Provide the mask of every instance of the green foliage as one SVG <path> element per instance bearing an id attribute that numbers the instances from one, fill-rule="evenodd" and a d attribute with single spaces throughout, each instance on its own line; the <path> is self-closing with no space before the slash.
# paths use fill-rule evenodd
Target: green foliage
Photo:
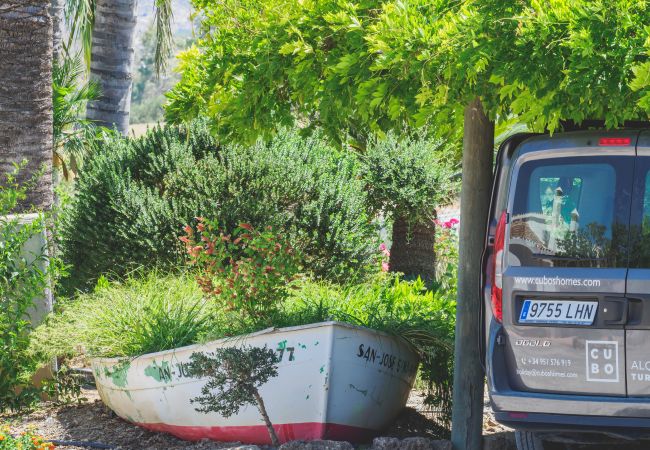
<path id="1" fill-rule="evenodd" d="M 45 254 L 46 249 L 28 250 L 28 243 L 32 238 L 45 232 L 47 220 L 41 213 L 32 221 L 21 221 L 19 217 L 10 215 L 21 201 L 25 199 L 28 187 L 19 185 L 16 180 L 18 167 L 12 173 L 6 174 L 0 182 L 0 412 L 7 409 L 18 410 L 31 404 L 38 399 L 39 392 L 30 382 L 31 375 L 36 367 L 36 361 L 29 356 L 30 333 L 33 327 L 30 321 L 30 315 L 34 301 L 44 296 L 58 268 L 57 262 L 53 259 L 47 260 Z"/>
<path id="2" fill-rule="evenodd" d="M 375 226 L 373 224 L 363 182 L 359 177 L 358 160 L 348 153 L 336 151 L 317 134 L 305 138 L 295 130 L 282 130 L 269 142 L 258 141 L 252 146 L 225 146 L 217 157 L 207 158 L 195 165 L 184 168 L 172 181 L 173 195 L 185 199 L 186 204 L 199 215 L 215 219 L 225 231 L 232 232 L 241 222 L 249 223 L 257 228 L 271 226 L 276 230 L 286 232 L 293 247 L 302 254 L 306 270 L 327 279 L 347 279 L 362 276 L 367 265 L 371 263 L 377 247 Z"/>
<path id="3" fill-rule="evenodd" d="M 630 119 L 647 119 L 650 110 L 644 106 L 639 77 L 642 73 L 641 67 L 647 58 L 647 25 L 650 15 L 646 3 L 627 0 L 596 0 L 508 3 L 493 0 L 484 2 L 476 0 L 467 5 L 470 15 L 455 20 L 449 29 L 450 37 L 446 61 L 455 62 L 474 69 L 472 75 L 459 73 L 452 88 L 468 97 L 478 92 L 493 116 L 505 117 L 513 114 L 536 130 L 559 128 L 560 120 L 571 120 L 579 123 L 586 119 L 604 119 L 607 127 L 615 127 Z M 471 40 L 475 41 L 475 51 L 465 47 Z"/>
<path id="4" fill-rule="evenodd" d="M 50 317 L 46 323 L 38 327 L 33 334 L 33 342 L 30 351 L 44 361 L 56 356 L 70 356 L 85 353 L 95 356 L 132 356 L 180 347 L 197 342 L 214 324 L 209 307 L 205 305 L 200 288 L 193 281 L 191 275 L 173 276 L 160 276 L 153 273 L 143 277 L 134 276 L 122 282 L 109 283 L 102 278 L 93 293 L 84 294 L 75 299 L 61 302 L 58 313 Z"/>
<path id="5" fill-rule="evenodd" d="M 244 322 L 249 322 L 257 327 L 273 326 L 273 319 L 277 314 L 282 302 L 288 296 L 287 287 L 299 269 L 299 257 L 281 234 L 274 233 L 270 227 L 261 232 L 255 229 L 249 224 L 240 224 L 231 235 L 219 230 L 217 223 L 200 218 L 195 231 L 189 225 L 185 227 L 186 236 L 181 237 L 191 258 L 190 264 L 198 269 L 197 281 L 205 294 L 214 300 L 219 310 L 238 312 Z"/>
<path id="6" fill-rule="evenodd" d="M 213 2 L 194 0 L 195 7 L 202 15 L 203 36 L 194 47 L 181 55 L 181 81 L 170 93 L 166 112 L 168 120 L 181 121 L 205 113 L 220 134 L 245 141 L 272 134 L 277 128 L 298 120 L 322 128 L 337 141 L 345 140 L 347 135 L 362 143 L 368 133 L 425 126 L 441 131 L 457 130 L 465 105 L 479 96 L 490 116 L 502 122 L 516 118 L 536 130 L 557 129 L 561 120 L 603 119 L 609 128 L 631 119 L 647 119 L 650 108 L 650 64 L 648 60 L 650 11 L 645 3 L 631 0 L 567 0 L 516 2 L 473 0 L 460 2 L 447 0 L 359 0 L 344 2 L 336 0 L 258 0 Z"/>
<path id="7" fill-rule="evenodd" d="M 100 89 L 98 84 L 92 81 L 84 83 L 80 81 L 85 74 L 85 69 L 80 55 L 72 56 L 67 56 L 61 61 L 54 61 L 52 70 L 53 84 L 53 131 L 55 160 L 62 166 L 66 179 L 70 168 L 75 171 L 100 135 L 106 129 L 96 126 L 92 121 L 84 119 L 87 101 L 96 100 L 100 95 Z"/>
<path id="8" fill-rule="evenodd" d="M 157 21 L 143 33 L 140 41 L 136 46 L 136 57 L 134 63 L 135 70 L 133 80 L 130 116 L 130 124 L 161 122 L 163 117 L 163 105 L 166 100 L 164 93 L 173 87 L 181 77 L 177 72 L 168 71 L 164 75 L 157 73 L 156 54 L 158 43 L 156 36 Z M 173 43 L 174 53 L 188 48 L 191 41 L 186 38 L 175 38 Z M 165 65 L 172 69 L 175 64 L 176 58 L 169 58 Z"/>
<path id="9" fill-rule="evenodd" d="M 458 220 L 454 218 L 446 222 L 436 221 L 436 234 L 434 248 L 436 256 L 436 280 L 440 288 L 446 292 L 449 298 L 456 298 L 456 294 L 458 274 L 458 253 L 459 249 Z"/>
<path id="10" fill-rule="evenodd" d="M 280 126 L 292 125 L 297 117 L 314 127 L 322 127 L 329 136 L 340 142 L 349 133 L 357 142 L 363 142 L 369 132 L 403 127 L 409 123 L 408 105 L 399 102 L 400 97 L 411 97 L 417 93 L 417 85 L 394 85 L 372 66 L 374 58 L 368 44 L 368 29 L 381 11 L 381 3 L 374 1 L 340 2 L 332 0 L 299 2 L 280 0 L 250 0 L 243 2 L 228 1 L 216 3 L 198 0 L 193 3 L 203 15 L 202 28 L 203 36 L 194 47 L 181 55 L 179 68 L 183 79 L 168 95 L 170 100 L 166 108 L 166 120 L 179 122 L 202 113 L 208 115 L 220 135 L 245 142 L 252 142 L 260 135 L 268 137 Z"/>
<path id="11" fill-rule="evenodd" d="M 241 408 L 249 404 L 257 407 L 266 423 L 273 445 L 279 447 L 279 442 L 269 418 L 262 398 L 259 393 L 259 388 L 272 378 L 278 375 L 277 365 L 280 360 L 273 349 L 246 346 L 239 348 L 231 347 L 218 349 L 209 353 L 193 353 L 190 358 L 189 372 L 195 377 L 208 379 L 201 391 L 201 396 L 191 400 L 192 403 L 199 403 L 201 406 L 195 410 L 206 413 L 216 412 L 226 418 L 238 413 Z"/>
<path id="12" fill-rule="evenodd" d="M 376 211 L 380 211 L 393 217 L 402 217 L 414 223 L 429 219 L 434 213 L 436 207 L 445 202 L 458 190 L 458 184 L 453 181 L 454 169 L 459 171 L 460 167 L 453 165 L 455 153 L 453 147 L 441 140 L 418 136 L 399 139 L 391 132 L 386 138 L 371 140 L 365 153 L 361 155 L 362 163 L 361 174 L 367 185 L 369 201 Z"/>
<path id="13" fill-rule="evenodd" d="M 189 371 L 193 376 L 200 378 L 209 377 L 208 381 L 202 389 L 202 396 L 192 400 L 192 403 L 198 403 L 202 406 L 196 409 L 200 412 L 216 412 L 227 418 L 238 413 L 241 407 L 247 404 L 256 405 L 256 400 L 253 393 L 270 379 L 277 376 L 278 356 L 272 349 L 247 346 L 241 348 L 229 347 L 216 350 L 207 354 L 203 353 L 192 353 Z M 213 391 L 217 391 L 216 396 Z"/>
<path id="14" fill-rule="evenodd" d="M 54 403 L 59 405 L 81 404 L 88 399 L 83 396 L 82 388 L 84 375 L 75 372 L 65 365 L 60 365 L 52 378 L 43 380 L 44 387 L 43 390 Z"/>
<path id="15" fill-rule="evenodd" d="M 169 195 L 168 179 L 181 165 L 190 166 L 208 154 L 218 152 L 218 146 L 201 123 L 188 127 L 157 127 L 138 139 L 128 139 L 118 136 L 107 137 L 102 145 L 86 162 L 84 169 L 76 183 L 74 197 L 62 214 L 61 245 L 65 261 L 71 265 L 71 278 L 64 283 L 67 288 L 88 287 L 102 274 L 113 273 L 121 275 L 140 266 L 174 266 L 180 262 L 181 247 L 177 237 L 181 231 L 181 227 L 198 213 L 186 207 L 184 202 Z"/>
<path id="16" fill-rule="evenodd" d="M 65 258 L 72 266 L 73 281 L 85 286 L 101 274 L 113 271 L 124 273 L 134 266 L 145 265 L 175 266 L 181 264 L 182 254 L 178 239 L 183 226 L 198 216 L 213 218 L 230 234 L 241 222 L 249 223 L 258 228 L 269 226 L 287 233 L 292 246 L 303 254 L 306 269 L 324 277 L 333 278 L 351 277 L 370 263 L 376 248 L 375 228 L 371 221 L 362 181 L 357 178 L 357 160 L 348 154 L 338 154 L 319 137 L 302 138 L 297 131 L 283 131 L 269 143 L 259 142 L 250 147 L 230 146 L 219 148 L 203 124 L 194 124 L 188 134 L 184 127 L 156 128 L 140 139 L 111 138 L 89 159 L 76 185 L 76 194 L 69 209 L 63 218 L 62 243 Z"/>

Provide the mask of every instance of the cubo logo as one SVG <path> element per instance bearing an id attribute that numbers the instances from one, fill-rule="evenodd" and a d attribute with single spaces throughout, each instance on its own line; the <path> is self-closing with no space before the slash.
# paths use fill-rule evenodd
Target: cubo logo
<path id="1" fill-rule="evenodd" d="M 587 381 L 600 382 L 619 382 L 618 359 L 618 342 L 602 341 L 586 341 L 586 362 L 587 368 L 586 377 Z"/>

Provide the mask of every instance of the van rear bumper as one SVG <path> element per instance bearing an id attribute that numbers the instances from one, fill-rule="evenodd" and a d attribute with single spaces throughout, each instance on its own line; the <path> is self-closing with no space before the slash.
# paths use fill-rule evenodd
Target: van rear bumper
<path id="1" fill-rule="evenodd" d="M 512 428 L 533 431 L 541 434 L 546 439 L 559 442 L 587 443 L 603 443 L 605 438 L 619 440 L 629 440 L 650 439 L 650 418 L 605 417 L 601 416 L 584 416 L 557 414 L 532 413 L 524 415 L 517 413 L 513 415 L 507 412 L 494 413 L 495 418 L 499 423 Z"/>
<path id="2" fill-rule="evenodd" d="M 560 412 L 564 415 L 595 416 L 604 416 L 630 418 L 650 419 L 650 398 L 620 397 L 591 396 L 581 395 L 549 394 L 535 393 L 517 391 L 505 392 L 490 392 L 494 413 L 503 412 L 553 414 Z"/>
<path id="3" fill-rule="evenodd" d="M 613 397 L 536 393 L 515 391 L 505 392 L 489 392 L 496 420 L 509 427 L 542 430 L 555 430 L 562 429 L 592 432 L 603 432 L 607 434 L 618 434 L 617 431 L 646 429 L 645 435 L 650 436 L 650 398 Z"/>

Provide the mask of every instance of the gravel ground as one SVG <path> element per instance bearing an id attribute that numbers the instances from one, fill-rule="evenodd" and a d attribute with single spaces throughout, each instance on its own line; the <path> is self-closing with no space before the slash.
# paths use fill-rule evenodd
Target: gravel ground
<path id="1" fill-rule="evenodd" d="M 45 404 L 34 412 L 19 416 L 0 416 L 0 422 L 9 420 L 13 433 L 19 433 L 31 428 L 48 440 L 94 442 L 104 444 L 113 448 L 128 449 L 187 449 L 235 449 L 243 445 L 239 443 L 219 443 L 210 441 L 192 442 L 182 441 L 168 434 L 151 432 L 133 425 L 119 418 L 101 402 L 95 390 L 87 389 L 82 393 L 88 400 L 80 405 L 56 406 Z M 407 407 L 393 425 L 386 431 L 385 436 L 405 438 L 418 436 L 436 439 L 446 437 L 446 430 L 430 419 L 436 414 L 427 410 L 422 403 L 423 395 L 414 390 Z M 56 448 L 68 450 L 80 449 L 83 447 L 61 445 Z"/>
<path id="2" fill-rule="evenodd" d="M 12 431 L 18 433 L 31 428 L 48 440 L 93 442 L 107 445 L 111 448 L 136 449 L 229 449 L 238 447 L 242 444 L 232 444 L 209 442 L 188 443 L 167 434 L 150 432 L 133 425 L 119 418 L 99 400 L 96 391 L 88 390 L 83 394 L 89 400 L 80 405 L 76 405 L 56 407 L 46 405 L 27 415 L 19 417 L 7 417 L 10 421 Z M 70 445 L 60 445 L 56 448 L 68 450 L 84 448 Z"/>
<path id="3" fill-rule="evenodd" d="M 32 429 L 47 439 L 62 441 L 90 441 L 107 445 L 105 448 L 153 450 L 158 449 L 184 450 L 235 449 L 245 450 L 241 443 L 221 443 L 210 441 L 192 442 L 182 441 L 168 434 L 150 432 L 133 425 L 119 418 L 102 403 L 95 390 L 87 389 L 83 394 L 88 400 L 80 405 L 56 406 L 45 404 L 34 412 L 19 416 L 0 416 L 0 422 L 9 422 L 14 433 Z M 435 422 L 436 413 L 427 409 L 423 402 L 424 395 L 420 392 L 413 391 L 406 408 L 391 427 L 384 432 L 384 436 L 401 438 L 414 437 L 424 437 L 432 439 L 448 438 L 447 431 Z M 497 423 L 487 405 L 484 420 L 484 433 L 504 442 L 503 446 L 492 447 L 501 450 L 509 450 L 514 448 L 514 440 L 512 430 Z M 568 446 L 560 444 L 549 445 L 549 450 L 610 450 L 614 447 L 618 450 L 641 450 L 650 448 L 650 443 L 625 444 L 621 442 L 614 445 L 610 443 L 596 446 Z M 63 450 L 84 449 L 73 445 L 60 445 L 56 447 Z M 261 450 L 273 450 L 269 447 Z"/>

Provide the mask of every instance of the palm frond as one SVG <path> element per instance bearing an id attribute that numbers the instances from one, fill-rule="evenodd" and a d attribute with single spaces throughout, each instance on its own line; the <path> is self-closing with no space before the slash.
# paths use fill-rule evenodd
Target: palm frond
<path id="1" fill-rule="evenodd" d="M 173 49 L 173 35 L 171 26 L 173 21 L 172 0 L 155 0 L 155 7 L 156 44 L 155 53 L 156 73 L 158 77 L 167 70 L 167 59 L 171 56 Z"/>
<path id="2" fill-rule="evenodd" d="M 53 127 L 55 156 L 60 160 L 62 166 L 66 172 L 66 161 L 71 160 L 81 162 L 98 135 L 99 129 L 92 121 L 84 119 L 87 101 L 96 100 L 100 95 L 100 88 L 96 82 L 82 82 L 85 72 L 84 63 L 81 53 L 70 57 L 66 52 L 66 57 L 59 61 L 54 62 L 52 75 L 53 81 Z"/>
<path id="3" fill-rule="evenodd" d="M 96 0 L 67 0 L 65 10 L 66 23 L 69 31 L 68 41 L 63 47 L 69 52 L 73 47 L 74 42 L 78 39 L 81 45 L 85 63 L 87 68 L 89 68 L 91 56 L 92 32 L 95 20 Z"/>

